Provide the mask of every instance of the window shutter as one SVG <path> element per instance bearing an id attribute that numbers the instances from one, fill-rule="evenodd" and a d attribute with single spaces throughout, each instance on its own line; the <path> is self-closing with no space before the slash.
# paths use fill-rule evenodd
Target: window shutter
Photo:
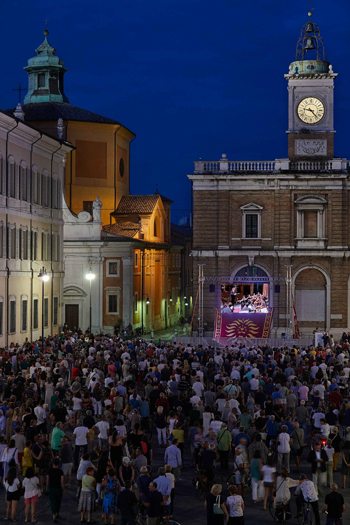
<path id="1" fill-rule="evenodd" d="M 47 206 L 50 207 L 51 207 L 52 203 L 51 202 L 51 177 L 47 177 Z"/>
<path id="2" fill-rule="evenodd" d="M 27 232 L 27 258 L 29 261 L 32 257 L 31 250 L 31 233 L 28 229 Z"/>
<path id="3" fill-rule="evenodd" d="M 27 299 L 26 299 L 22 301 L 22 331 L 25 332 L 27 331 L 27 303 L 28 305 Z"/>
<path id="4" fill-rule="evenodd" d="M 37 204 L 40 205 L 41 203 L 41 178 L 40 173 L 37 173 Z"/>
<path id="5" fill-rule="evenodd" d="M 19 233 L 18 235 L 19 230 L 15 227 L 15 234 L 16 250 L 16 259 L 20 258 L 19 257 Z"/>
<path id="6" fill-rule="evenodd" d="M 55 327 L 58 323 L 58 297 L 54 297 L 54 308 L 53 317 L 54 317 L 53 321 L 53 325 L 55 325 Z"/>
<path id="7" fill-rule="evenodd" d="M 52 236 L 49 234 L 47 234 L 47 261 L 51 261 L 51 250 Z"/>
<path id="8" fill-rule="evenodd" d="M 3 194 L 3 187 L 4 189 L 3 180 L 3 160 L 0 156 L 0 193 Z"/>
<path id="9" fill-rule="evenodd" d="M 8 169 L 8 196 L 11 196 L 11 165 L 10 161 L 7 161 Z"/>
<path id="10" fill-rule="evenodd" d="M 42 261 L 46 261 L 47 260 L 46 255 L 47 257 L 47 240 L 46 233 L 42 232 Z"/>
<path id="11" fill-rule="evenodd" d="M 2 240 L 3 258 L 6 258 L 7 256 L 6 249 L 7 237 L 6 233 L 6 229 L 4 225 L 2 225 Z"/>
<path id="12" fill-rule="evenodd" d="M 21 227 L 18 231 L 19 231 L 19 241 L 20 255 L 20 259 L 24 260 L 24 232 Z"/>
<path id="13" fill-rule="evenodd" d="M 19 190 L 19 167 L 14 164 L 15 184 L 15 197 L 16 199 L 20 199 Z"/>
<path id="14" fill-rule="evenodd" d="M 16 331 L 16 301 L 12 301 L 14 300 L 10 301 L 10 333 L 15 333 Z"/>
<path id="15" fill-rule="evenodd" d="M 1 301 L 0 304 L 0 335 L 3 335 L 3 301 Z"/>
<path id="16" fill-rule="evenodd" d="M 11 259 L 11 229 L 8 225 L 7 230 L 7 258 Z"/>
<path id="17" fill-rule="evenodd" d="M 26 173 L 27 189 L 26 200 L 27 202 L 31 202 L 31 170 L 27 168 L 26 169 Z"/>
<path id="18" fill-rule="evenodd" d="M 42 173 L 41 182 L 41 204 L 42 206 L 46 206 L 47 188 L 46 180 L 46 176 L 43 174 Z"/>
<path id="19" fill-rule="evenodd" d="M 62 208 L 62 185 L 60 180 L 58 180 L 57 183 L 57 208 L 60 209 Z"/>

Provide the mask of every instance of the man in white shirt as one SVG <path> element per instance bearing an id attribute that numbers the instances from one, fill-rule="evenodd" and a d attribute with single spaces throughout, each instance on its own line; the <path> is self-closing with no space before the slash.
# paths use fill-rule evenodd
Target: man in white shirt
<path id="1" fill-rule="evenodd" d="M 44 407 L 43 409 L 44 401 L 45 400 L 39 400 L 39 405 L 34 408 L 34 413 L 37 418 L 37 432 L 40 433 L 46 433 L 46 413 Z"/>
<path id="2" fill-rule="evenodd" d="M 285 467 L 289 470 L 290 450 L 290 435 L 286 433 L 288 429 L 284 424 L 281 428 L 281 432 L 278 437 L 278 455 L 277 472 L 281 472 L 283 462 Z"/>
<path id="3" fill-rule="evenodd" d="M 81 419 L 77 421 L 77 427 L 74 429 L 72 438 L 75 438 L 74 461 L 75 466 L 77 469 L 79 462 L 79 457 L 80 449 L 82 448 L 84 453 L 88 452 L 87 451 L 87 440 L 89 433 L 89 429 L 83 425 L 83 421 Z"/>
<path id="4" fill-rule="evenodd" d="M 93 429 L 97 428 L 99 431 L 98 437 L 99 441 L 99 445 L 101 449 L 102 449 L 108 445 L 109 427 L 106 416 L 102 416 L 102 420 L 94 425 Z"/>
<path id="5" fill-rule="evenodd" d="M 300 485 L 296 488 L 295 493 L 298 512 L 298 515 L 302 516 L 302 508 L 303 502 L 309 500 L 314 513 L 315 521 L 316 525 L 320 525 L 320 517 L 318 505 L 318 497 L 316 493 L 315 487 L 313 482 L 308 480 L 307 476 L 303 473 L 300 477 Z"/>
<path id="6" fill-rule="evenodd" d="M 251 391 L 256 392 L 258 391 L 259 387 L 259 383 L 258 378 L 257 380 L 253 374 L 252 376 L 251 375 L 252 379 L 251 378 L 250 383 Z"/>
<path id="7" fill-rule="evenodd" d="M 197 396 L 201 397 L 202 396 L 204 391 L 204 387 L 202 383 L 200 382 L 198 377 L 196 377 L 196 381 L 193 385 L 192 387 L 194 391 L 195 391 Z"/>

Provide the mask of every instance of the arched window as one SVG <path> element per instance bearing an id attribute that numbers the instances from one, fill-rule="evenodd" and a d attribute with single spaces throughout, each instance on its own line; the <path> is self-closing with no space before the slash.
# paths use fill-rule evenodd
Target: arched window
<path id="1" fill-rule="evenodd" d="M 154 237 L 159 237 L 160 233 L 159 222 L 159 220 L 157 216 L 154 220 L 154 231 L 153 233 Z"/>

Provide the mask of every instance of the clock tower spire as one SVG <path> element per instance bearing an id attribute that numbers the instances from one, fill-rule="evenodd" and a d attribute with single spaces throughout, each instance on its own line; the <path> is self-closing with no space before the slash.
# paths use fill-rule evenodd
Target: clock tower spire
<path id="1" fill-rule="evenodd" d="M 312 12 L 308 12 L 309 20 L 303 27 L 297 44 L 295 60 L 289 65 L 289 72 L 285 77 L 288 81 L 289 102 L 288 127 L 288 156 L 290 160 L 316 160 L 323 161 L 333 159 L 334 155 L 334 79 L 338 76 L 333 71 L 331 64 L 326 60 L 324 45 L 319 28 L 312 20 Z"/>

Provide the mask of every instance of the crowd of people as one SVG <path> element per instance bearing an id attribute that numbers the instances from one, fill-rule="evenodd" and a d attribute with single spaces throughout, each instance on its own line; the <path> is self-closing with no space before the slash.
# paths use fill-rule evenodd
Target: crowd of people
<path id="1" fill-rule="evenodd" d="M 42 494 L 49 495 L 53 522 L 59 520 L 62 499 L 67 488 L 77 483 L 77 508 L 82 523 L 95 523 L 96 511 L 100 509 L 103 523 L 112 522 L 120 513 L 122 525 L 134 524 L 137 515 L 147 516 L 148 525 L 166 522 L 175 514 L 176 495 L 183 467 L 195 469 L 193 484 L 204 483 L 207 492 L 205 505 L 208 525 L 220 525 L 227 518 L 231 525 L 243 525 L 247 486 L 251 486 L 251 499 L 265 510 L 271 500 L 278 516 L 280 505 L 290 505 L 291 497 L 290 489 L 296 486 L 295 499 L 298 514 L 303 512 L 303 503 L 308 499 L 315 515 L 316 525 L 320 524 L 320 512 L 327 512 L 327 524 L 340 523 L 345 508 L 344 499 L 333 479 L 341 463 L 343 489 L 350 471 L 350 400 L 348 388 L 350 369 L 348 337 L 345 333 L 338 344 L 332 338 L 325 347 L 298 349 L 260 347 L 248 349 L 241 345 L 223 348 L 206 348 L 167 343 L 154 344 L 143 339 L 125 340 L 118 337 L 97 336 L 79 331 L 32 343 L 26 340 L 22 346 L 11 344 L 9 348 L 0 351 L 0 480 L 5 488 L 7 504 L 5 518 L 16 522 L 17 503 L 24 496 L 26 521 L 36 522 L 36 507 Z M 152 447 L 157 440 L 163 462 L 155 468 Z M 228 498 L 221 496 L 226 488 L 217 479 L 227 480 Z M 301 472 L 303 455 L 309 466 Z M 325 497 L 323 508 L 319 507 L 319 500 Z M 298 475 L 295 479 L 291 475 L 292 467 Z M 152 440 L 152 429 L 157 431 Z"/>

